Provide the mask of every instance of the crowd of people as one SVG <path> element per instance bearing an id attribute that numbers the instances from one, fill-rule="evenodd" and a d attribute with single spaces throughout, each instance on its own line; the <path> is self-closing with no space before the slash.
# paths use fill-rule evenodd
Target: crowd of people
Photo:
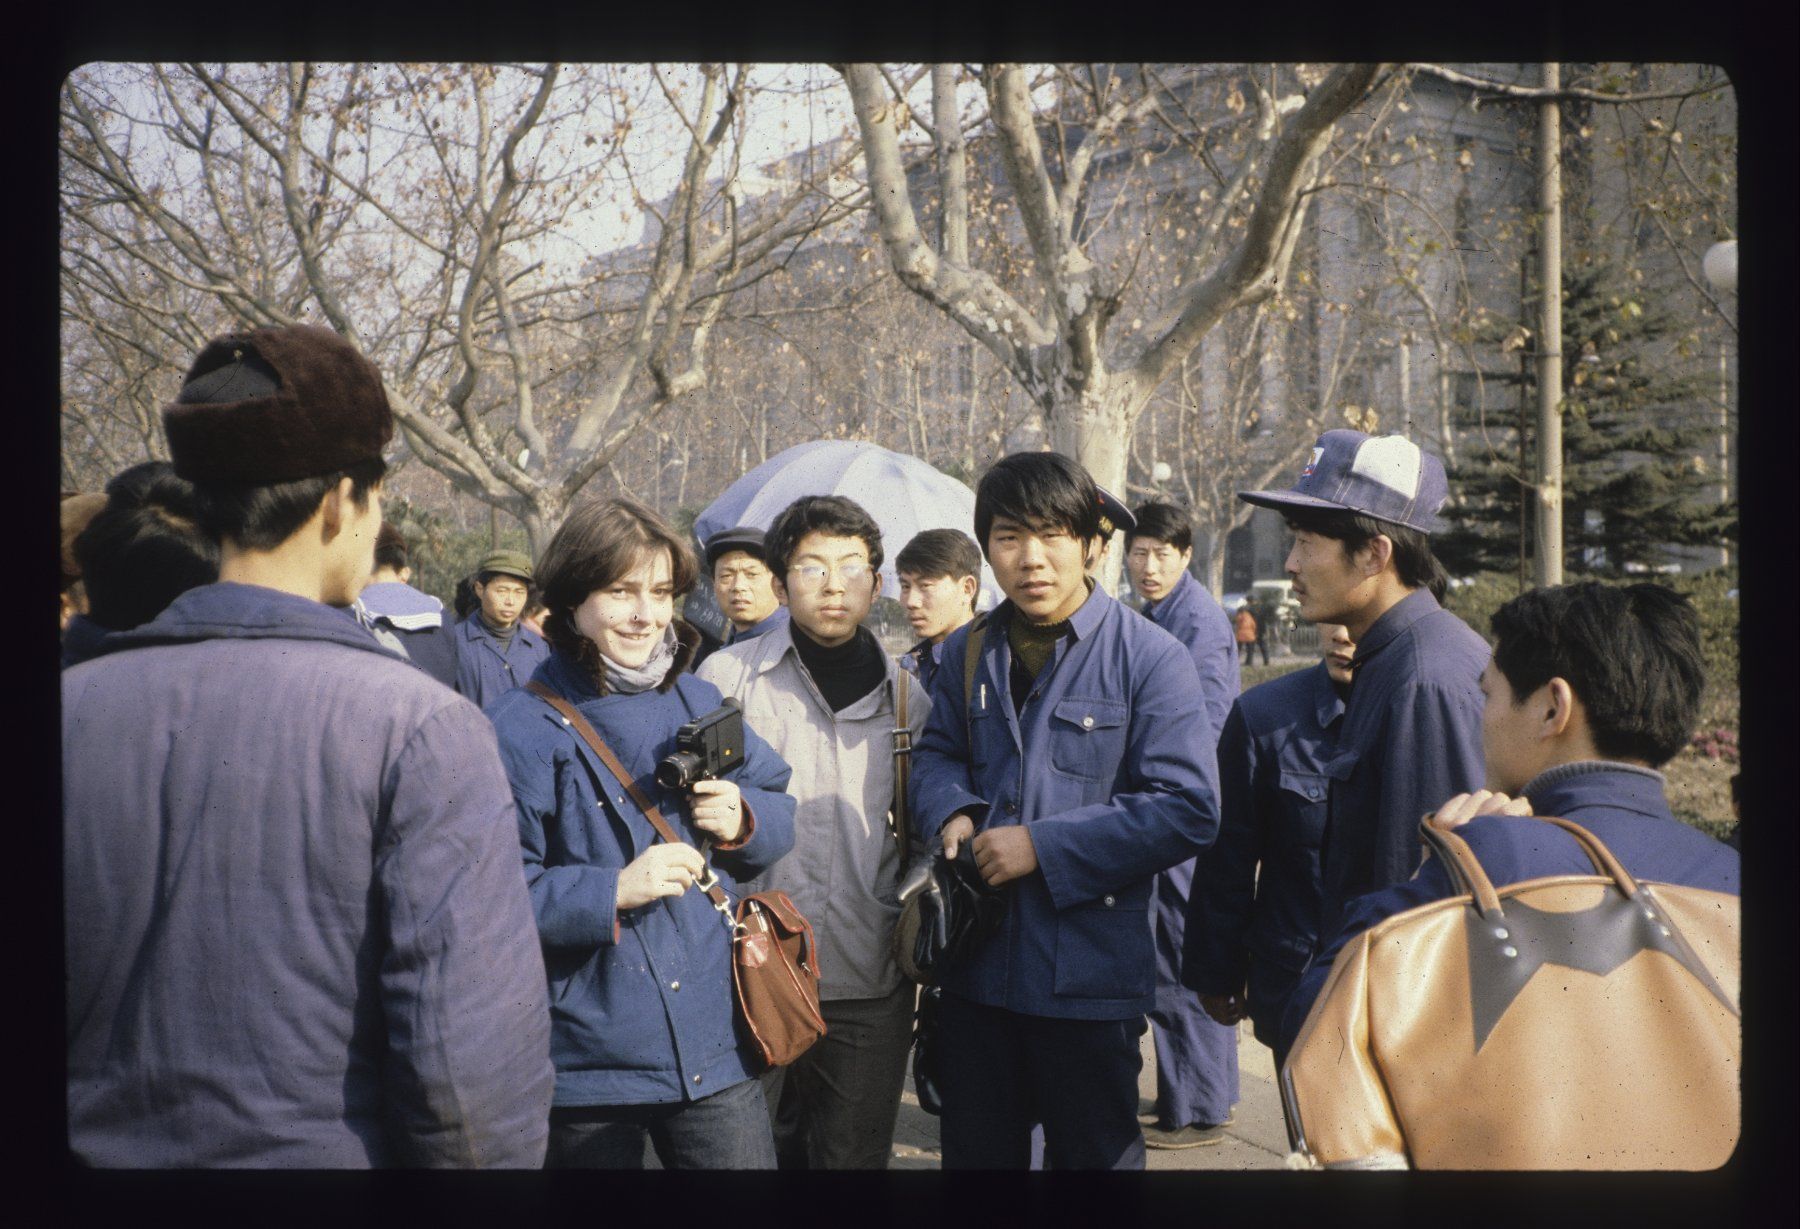
<path id="1" fill-rule="evenodd" d="M 1571 837 L 1517 817 L 1555 813 L 1587 823 L 1639 875 L 1736 894 L 1738 853 L 1672 817 L 1658 771 L 1692 733 L 1704 682 L 1695 612 L 1663 587 L 1578 584 L 1526 592 L 1499 610 L 1490 643 L 1440 604 L 1446 581 L 1430 545 L 1447 491 L 1442 464 L 1402 437 L 1327 431 L 1291 488 L 1242 493 L 1287 519 L 1293 595 L 1325 644 L 1318 663 L 1242 691 L 1239 668 L 1260 637 L 1250 611 L 1230 617 L 1192 575 L 1192 526 L 1174 505 L 1124 506 L 1069 458 L 1043 451 L 1001 457 L 978 480 L 971 533 L 935 528 L 897 545 L 898 599 L 919 641 L 895 658 L 866 627 L 889 546 L 868 509 L 841 495 L 799 498 L 768 526 L 727 529 L 695 549 L 654 510 L 619 495 L 576 504 L 540 556 L 492 552 L 446 607 L 412 586 L 407 545 L 380 510 L 392 416 L 377 370 L 333 331 L 301 325 L 231 334 L 204 347 L 163 416 L 172 460 L 136 466 L 64 508 L 63 767 L 70 1149 L 99 1166 L 450 1166 L 639 1168 L 649 1147 L 666 1168 L 883 1169 L 890 1158 L 921 994 L 895 957 L 902 880 L 926 859 L 967 859 L 1002 903 L 995 926 L 938 971 L 931 988 L 945 1168 L 1142 1169 L 1148 1149 L 1218 1144 L 1238 1102 L 1238 1023 L 1284 1060 L 1344 943 L 1399 911 L 1458 890 L 1420 848 L 1421 815 L 1455 821 L 1498 885 L 1587 865 Z M 731 928 L 700 886 L 785 892 L 814 928 L 824 1037 L 791 1064 L 768 1069 L 735 1013 Z M 672 786 L 658 770 L 684 729 L 730 702 L 743 714 L 742 754 L 729 771 Z M 718 644 L 678 617 L 682 596 L 708 582 L 730 626 Z M 1119 532 L 1137 610 L 1095 581 Z M 1155 1112 L 1138 1113 L 1144 1032 L 1156 1054 Z M 984 559 L 1005 600 L 977 613 Z M 660 839 L 638 797 L 666 816 L 679 841 Z M 569 723 L 566 705 L 599 733 L 605 757 Z"/>

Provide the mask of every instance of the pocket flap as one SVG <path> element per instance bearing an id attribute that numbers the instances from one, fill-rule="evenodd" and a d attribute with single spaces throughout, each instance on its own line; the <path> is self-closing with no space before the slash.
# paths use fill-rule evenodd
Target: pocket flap
<path id="1" fill-rule="evenodd" d="M 1284 770 L 1279 773 L 1279 785 L 1282 790 L 1289 791 L 1309 801 L 1322 802 L 1326 799 L 1331 777 L 1321 773 Z"/>
<path id="2" fill-rule="evenodd" d="M 1117 701 L 1068 697 L 1058 702 L 1051 712 L 1055 719 L 1078 729 L 1087 730 L 1113 728 L 1126 724 L 1127 706 Z"/>

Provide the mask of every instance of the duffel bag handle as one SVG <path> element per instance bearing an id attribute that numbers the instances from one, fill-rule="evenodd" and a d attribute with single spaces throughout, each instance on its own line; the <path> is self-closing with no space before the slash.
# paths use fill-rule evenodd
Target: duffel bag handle
<path id="1" fill-rule="evenodd" d="M 1460 892 L 1469 895 L 1483 917 L 1503 916 L 1497 892 L 1467 842 L 1451 828 L 1438 825 L 1434 816 L 1427 816 L 1420 826 L 1422 837 L 1438 858 Z M 1612 880 L 1626 898 L 1634 898 L 1638 892 L 1638 884 L 1602 841 L 1587 829 L 1567 819 L 1544 816 L 1532 817 L 1556 825 L 1574 838 L 1599 874 Z"/>

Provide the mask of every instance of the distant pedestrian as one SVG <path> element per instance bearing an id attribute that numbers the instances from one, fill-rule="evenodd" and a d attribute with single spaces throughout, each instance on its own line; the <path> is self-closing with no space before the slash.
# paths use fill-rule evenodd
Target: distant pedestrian
<path id="1" fill-rule="evenodd" d="M 879 591 L 883 547 L 880 530 L 864 508 L 843 496 L 807 496 L 779 514 L 766 535 L 767 560 L 791 618 L 765 634 L 721 649 L 702 665 L 698 676 L 743 704 L 746 720 L 794 769 L 787 791 L 795 800 L 795 849 L 760 877 L 752 890 L 782 889 L 818 929 L 821 1006 L 827 1034 L 789 1066 L 771 1071 L 762 1081 L 774 1119 L 778 1161 L 783 1169 L 883 1169 L 888 1165 L 911 1045 L 916 988 L 895 963 L 891 949 L 899 916 L 898 887 L 915 843 L 895 817 L 895 736 L 903 697 L 908 744 L 923 730 L 931 705 L 924 687 L 887 655 L 864 622 Z"/>
<path id="2" fill-rule="evenodd" d="M 63 667 L 75 665 L 96 655 L 102 635 L 132 629 L 155 618 L 180 594 L 218 579 L 220 551 L 217 540 L 203 526 L 201 500 L 193 485 L 180 477 L 168 461 L 148 461 L 129 468 L 108 481 L 104 506 L 88 522 L 72 544 L 85 593 L 86 611 L 72 616 L 64 631 Z"/>
<path id="3" fill-rule="evenodd" d="M 454 625 L 446 625 L 442 601 L 412 587 L 407 544 L 398 529 L 384 522 L 377 538 L 373 574 L 352 608 L 379 641 L 446 686 L 455 688 L 457 665 Z"/>
<path id="4" fill-rule="evenodd" d="M 922 638 L 900 659 L 901 665 L 912 672 L 930 694 L 935 691 L 941 650 L 949 635 L 975 617 L 975 605 L 980 592 L 981 552 L 976 542 L 958 530 L 940 528 L 918 532 L 896 556 L 896 570 L 900 584 L 899 600 L 914 632 Z"/>
<path id="5" fill-rule="evenodd" d="M 1196 863 L 1191 859 L 1158 873 L 1152 904 L 1157 960 L 1156 1004 L 1149 1015 L 1157 1069 L 1155 1121 L 1145 1129 L 1146 1145 L 1157 1149 L 1179 1149 L 1218 1144 L 1240 1094 L 1236 1030 L 1219 1023 L 1205 1013 L 1197 993 L 1181 982 L 1181 960 Z M 1214 745 L 1240 689 L 1239 667 L 1233 647 L 1233 630 L 1224 612 L 1188 570 L 1192 560 L 1192 527 L 1185 513 L 1171 504 L 1152 502 L 1135 509 L 1135 526 L 1125 536 L 1125 562 L 1134 588 L 1146 601 L 1140 612 L 1187 647 L 1200 679 L 1200 697 L 1207 714 L 1209 741 Z"/>
<path id="6" fill-rule="evenodd" d="M 731 899 L 794 846 L 788 766 L 750 726 L 731 770 L 678 791 L 657 781 L 657 763 L 675 751 L 679 727 L 720 707 L 716 687 L 684 671 L 696 643 L 692 628 L 674 618 L 674 595 L 691 587 L 698 569 L 692 551 L 654 512 L 628 499 L 583 502 L 572 510 L 545 550 L 541 570 L 552 653 L 532 677 L 589 722 L 632 780 L 623 782 L 556 708 L 530 689 L 507 692 L 490 710 L 517 805 L 518 839 L 550 979 L 548 1007 L 557 1080 L 547 1163 L 550 1168 L 641 1169 L 647 1140 L 665 1169 L 767 1169 L 775 1160 L 756 1048 L 734 1016 L 731 924 L 695 886 L 710 865 Z M 665 844 L 627 790 L 635 782 L 682 840 Z"/>
<path id="7" fill-rule="evenodd" d="M 940 686 L 912 768 L 913 819 L 919 835 L 955 858 L 967 844 L 986 883 L 1005 887 L 1006 909 L 998 931 L 938 970 L 943 1165 L 947 1168 L 1026 1168 L 1033 1121 L 1043 1122 L 1049 1169 L 1143 1168 L 1146 1153 L 1135 1106 L 1145 1012 L 1155 1005 L 1155 954 L 1149 911 L 1155 875 L 1208 845 L 1217 824 L 1215 766 L 1193 661 L 1179 641 L 1109 598 L 1087 575 L 1101 537 L 1098 488 L 1075 462 L 1048 452 L 1015 454 L 995 463 L 977 486 L 975 532 L 1007 600 L 983 622 L 952 633 L 943 650 L 943 668 L 959 679 L 974 636 L 981 635 L 977 668 L 969 687 Z"/>
<path id="8" fill-rule="evenodd" d="M 520 624 L 520 617 L 532 595 L 533 567 L 529 556 L 515 549 L 491 552 L 478 565 L 471 588 L 480 605 L 456 627 L 457 690 L 485 709 L 506 692 L 523 685 L 551 652 L 543 637 Z"/>
<path id="9" fill-rule="evenodd" d="M 1296 540 L 1285 563 L 1303 619 L 1344 624 L 1356 646 L 1354 677 L 1330 782 L 1323 859 L 1322 933 L 1331 933 L 1350 899 L 1411 877 L 1422 855 L 1417 819 L 1453 794 L 1478 787 L 1482 778 L 1480 675 L 1488 656 L 1486 641 L 1438 604 L 1431 589 L 1444 578 L 1428 539 L 1448 491 L 1442 463 L 1401 436 L 1373 437 L 1357 431 L 1335 430 L 1322 435 L 1292 489 L 1240 493 L 1247 502 L 1280 510 Z"/>
<path id="10" fill-rule="evenodd" d="M 1258 621 L 1247 600 L 1239 606 L 1233 618 L 1234 637 L 1243 655 L 1241 665 L 1246 666 L 1252 665 L 1258 634 Z"/>
<path id="11" fill-rule="evenodd" d="M 516 817 L 491 726 L 471 704 L 391 655 L 343 613 L 370 575 L 392 418 L 377 370 L 334 331 L 305 325 L 227 334 L 204 347 L 163 419 L 176 472 L 200 491 L 208 529 L 222 541 L 221 581 L 186 591 L 149 623 L 105 638 L 97 657 L 62 674 L 64 914 L 69 1144 L 79 1162 L 98 1166 L 364 1168 L 374 1166 L 536 1167 L 543 1160 L 552 1076 L 544 967 L 517 858 Z"/>
<path id="12" fill-rule="evenodd" d="M 1319 938 L 1322 891 L 1320 861 L 1332 764 L 1352 679 L 1351 664 L 1356 646 L 1342 625 L 1320 624 L 1326 654 L 1317 664 L 1248 689 L 1236 700 L 1218 747 L 1222 814 L 1218 838 L 1198 861 L 1187 921 L 1183 976 L 1213 1020 L 1233 1025 L 1248 1015 L 1258 1040 L 1274 1049 L 1278 1070 L 1286 1055 L 1280 1044 L 1281 1011 Z"/>

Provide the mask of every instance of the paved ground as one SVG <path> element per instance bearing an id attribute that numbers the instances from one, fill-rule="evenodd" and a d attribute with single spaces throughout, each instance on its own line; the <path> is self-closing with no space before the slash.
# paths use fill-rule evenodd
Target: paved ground
<path id="1" fill-rule="evenodd" d="M 1233 1124 L 1226 1129 L 1226 1139 L 1218 1145 L 1175 1151 L 1148 1150 L 1148 1170 L 1242 1170 L 1283 1168 L 1288 1146 L 1271 1051 L 1252 1038 L 1248 1024 L 1239 1027 L 1239 1052 L 1241 1096 Z M 937 1118 L 920 1109 L 909 1078 L 901 1107 L 891 1169 L 937 1169 L 940 1164 Z M 1150 1034 L 1147 1029 L 1142 1044 L 1144 1063 L 1140 1078 L 1140 1107 L 1145 1113 L 1154 1108 L 1155 1064 Z"/>

